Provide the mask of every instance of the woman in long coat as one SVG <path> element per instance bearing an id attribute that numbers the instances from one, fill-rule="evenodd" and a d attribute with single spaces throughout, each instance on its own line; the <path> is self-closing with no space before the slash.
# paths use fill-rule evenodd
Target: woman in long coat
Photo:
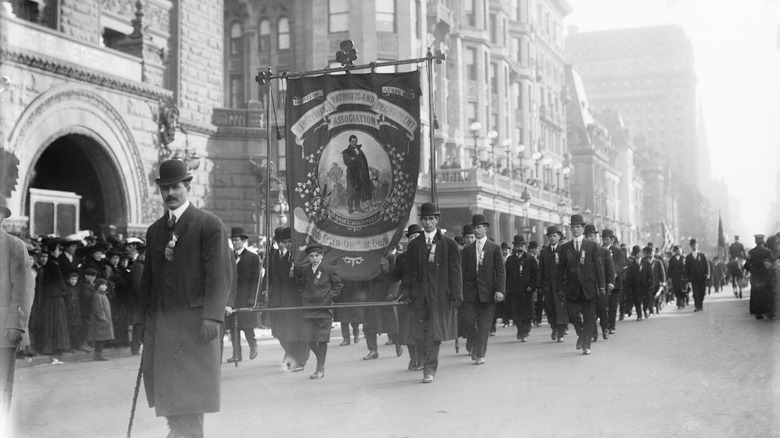
<path id="1" fill-rule="evenodd" d="M 50 255 L 43 271 L 43 286 L 42 290 L 43 306 L 43 324 L 42 353 L 47 354 L 58 354 L 70 349 L 69 329 L 67 315 L 67 305 L 68 293 L 57 258 L 60 256 L 59 239 L 47 243 Z"/>

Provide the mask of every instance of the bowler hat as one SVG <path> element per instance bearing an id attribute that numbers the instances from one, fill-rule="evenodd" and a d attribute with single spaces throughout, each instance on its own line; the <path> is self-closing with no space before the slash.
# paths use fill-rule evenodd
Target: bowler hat
<path id="1" fill-rule="evenodd" d="M 475 234 L 473 226 L 471 224 L 467 224 L 463 226 L 462 235 L 465 236 L 471 234 Z"/>
<path id="2" fill-rule="evenodd" d="M 696 239 L 694 238 L 693 238 L 689 240 L 689 245 L 692 245 L 697 243 Z"/>
<path id="3" fill-rule="evenodd" d="M 436 204 L 428 202 L 422 204 L 420 208 L 420 216 L 440 216 L 440 211 Z"/>
<path id="4" fill-rule="evenodd" d="M 586 224 L 584 228 L 583 234 L 586 235 L 592 234 L 596 234 L 597 232 L 595 225 L 591 224 Z"/>
<path id="5" fill-rule="evenodd" d="M 312 242 L 306 247 L 305 252 L 308 254 L 313 251 L 317 251 L 321 253 L 323 252 L 323 246 L 315 242 Z"/>
<path id="6" fill-rule="evenodd" d="M 638 245 L 634 245 L 632 248 L 631 253 L 633 255 L 635 255 L 641 252 L 641 250 L 639 246 Z"/>
<path id="7" fill-rule="evenodd" d="M 239 227 L 233 227 L 231 230 L 231 234 L 230 238 L 237 238 L 248 239 L 248 237 L 243 228 Z"/>
<path id="8" fill-rule="evenodd" d="M 582 215 L 578 214 L 574 214 L 573 216 L 572 214 L 570 221 L 570 225 L 574 226 L 575 225 L 580 225 L 584 226 L 585 225 L 585 221 L 583 219 Z"/>
<path id="9" fill-rule="evenodd" d="M 557 234 L 562 235 L 562 233 L 558 227 L 554 225 L 550 226 L 549 226 L 546 231 L 546 235 L 549 236 L 553 234 Z"/>
<path id="10" fill-rule="evenodd" d="M 474 214 L 472 218 L 472 226 L 475 227 L 479 225 L 484 225 L 489 227 L 490 225 L 486 218 L 483 214 Z"/>
<path id="11" fill-rule="evenodd" d="M 411 224 L 408 228 L 406 234 L 407 238 L 414 234 L 418 233 L 422 233 L 424 231 L 420 225 L 416 224 Z"/>
<path id="12" fill-rule="evenodd" d="M 160 164 L 159 171 L 159 177 L 154 181 L 160 186 L 173 184 L 184 181 L 191 181 L 193 177 L 189 173 L 186 165 L 182 159 L 169 159 Z"/>
<path id="13" fill-rule="evenodd" d="M 674 245 L 672 249 L 672 251 L 676 251 L 680 249 L 679 245 Z"/>
<path id="14" fill-rule="evenodd" d="M 647 246 L 645 246 L 642 250 L 643 253 L 647 254 L 651 254 L 653 253 L 653 249 L 651 247 Z"/>
<path id="15" fill-rule="evenodd" d="M 281 234 L 281 240 L 291 239 L 291 228 L 289 227 L 284 227 Z"/>
<path id="16" fill-rule="evenodd" d="M 501 243 L 501 249 L 510 249 L 510 247 L 509 243 L 504 241 L 504 242 Z"/>
<path id="17" fill-rule="evenodd" d="M 526 243 L 524 236 L 520 235 L 515 235 L 513 239 L 513 245 L 518 245 L 520 244 L 525 245 Z"/>
<path id="18" fill-rule="evenodd" d="M 612 230 L 608 229 L 603 229 L 601 233 L 601 237 L 603 238 L 610 237 L 614 237 L 614 233 Z"/>
<path id="19" fill-rule="evenodd" d="M 285 227 L 279 226 L 281 227 L 277 227 L 274 231 L 274 239 L 276 240 L 280 240 L 284 239 L 282 237 L 283 231 Z"/>
<path id="20" fill-rule="evenodd" d="M 530 241 L 528 247 L 529 250 L 533 249 L 538 248 L 539 245 L 537 241 Z"/>
<path id="21" fill-rule="evenodd" d="M 6 196 L 0 195 L 0 210 L 6 218 L 10 216 L 11 215 L 11 211 L 7 206 L 7 201 L 5 197 Z"/>
<path id="22" fill-rule="evenodd" d="M 99 278 L 95 280 L 94 285 L 96 287 L 101 286 L 99 285 L 104 285 L 108 286 L 108 281 L 102 278 Z"/>

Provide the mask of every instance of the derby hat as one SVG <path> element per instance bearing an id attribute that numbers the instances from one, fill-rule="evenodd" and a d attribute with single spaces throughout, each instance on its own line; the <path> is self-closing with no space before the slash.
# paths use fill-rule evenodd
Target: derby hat
<path id="1" fill-rule="evenodd" d="M 421 204 L 419 216 L 440 216 L 440 211 L 437 205 L 429 202 Z"/>
<path id="2" fill-rule="evenodd" d="M 289 227 L 284 227 L 283 231 L 282 229 L 281 238 L 282 240 L 291 239 L 291 228 Z"/>
<path id="3" fill-rule="evenodd" d="M 526 241 L 523 235 L 515 235 L 513 239 L 513 245 L 518 245 L 520 244 L 525 245 L 526 243 Z"/>
<path id="4" fill-rule="evenodd" d="M 697 243 L 696 239 L 694 238 L 693 238 L 689 240 L 689 245 L 692 245 Z"/>
<path id="5" fill-rule="evenodd" d="M 652 254 L 653 252 L 653 248 L 648 246 L 645 246 L 642 250 L 643 253 L 648 254 Z"/>
<path id="6" fill-rule="evenodd" d="M 549 226 L 546 231 L 546 235 L 549 236 L 553 234 L 559 234 L 559 236 L 562 236 L 562 233 L 558 227 L 554 225 L 550 226 Z"/>
<path id="7" fill-rule="evenodd" d="M 674 245 L 672 249 L 672 251 L 676 251 L 680 249 L 679 245 Z"/>
<path id="8" fill-rule="evenodd" d="M 530 241 L 528 247 L 529 250 L 533 249 L 538 248 L 539 245 L 537 241 Z"/>
<path id="9" fill-rule="evenodd" d="M 282 240 L 283 238 L 283 232 L 285 227 L 279 226 L 281 227 L 277 227 L 274 231 L 274 239 L 277 240 Z"/>
<path id="10" fill-rule="evenodd" d="M 632 255 L 636 255 L 640 253 L 641 251 L 640 247 L 638 245 L 634 245 L 632 248 L 631 253 Z"/>
<path id="11" fill-rule="evenodd" d="M 159 171 L 159 177 L 155 181 L 159 186 L 170 185 L 184 181 L 191 181 L 193 177 L 188 171 L 187 167 L 183 160 L 179 159 L 169 159 L 160 164 Z"/>
<path id="12" fill-rule="evenodd" d="M 601 236 L 602 238 L 609 237 L 615 237 L 613 231 L 609 229 L 603 229 L 601 232 Z"/>
<path id="13" fill-rule="evenodd" d="M 463 226 L 462 235 L 465 236 L 471 234 L 475 234 L 474 229 L 474 228 L 471 224 L 467 224 Z"/>
<path id="14" fill-rule="evenodd" d="M 422 227 L 420 225 L 416 224 L 411 224 L 408 228 L 406 234 L 407 238 L 414 234 L 421 233 L 424 231 Z"/>
<path id="15" fill-rule="evenodd" d="M 586 224 L 584 228 L 583 234 L 586 235 L 592 234 L 596 234 L 597 232 L 595 225 L 591 224 Z"/>
<path id="16" fill-rule="evenodd" d="M 323 246 L 318 243 L 314 242 L 312 242 L 306 247 L 305 252 L 308 254 L 313 251 L 317 251 L 321 253 L 323 252 Z"/>
<path id="17" fill-rule="evenodd" d="M 472 226 L 475 227 L 479 225 L 484 225 L 489 227 L 490 225 L 485 216 L 486 215 L 480 214 L 476 214 L 472 216 Z"/>
<path id="18" fill-rule="evenodd" d="M 66 236 L 61 239 L 61 245 L 64 246 L 83 244 L 81 237 L 77 234 L 71 234 Z"/>
<path id="19" fill-rule="evenodd" d="M 501 243 L 501 249 L 510 249 L 510 247 L 509 243 L 504 241 L 504 242 Z"/>
<path id="20" fill-rule="evenodd" d="M 11 211 L 7 206 L 7 201 L 5 197 L 6 196 L 0 195 L 0 210 L 6 218 L 10 216 L 11 215 Z"/>
<path id="21" fill-rule="evenodd" d="M 582 215 L 578 214 L 575 214 L 571 216 L 570 222 L 570 226 L 579 225 L 585 226 L 586 223 L 583 219 Z"/>
<path id="22" fill-rule="evenodd" d="M 243 228 L 239 227 L 234 227 L 231 229 L 231 233 L 230 238 L 237 238 L 248 239 L 248 235 L 245 232 Z"/>

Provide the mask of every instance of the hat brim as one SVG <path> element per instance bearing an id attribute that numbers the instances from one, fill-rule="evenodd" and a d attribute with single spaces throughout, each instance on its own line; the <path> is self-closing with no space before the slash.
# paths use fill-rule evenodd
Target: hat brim
<path id="1" fill-rule="evenodd" d="M 481 225 L 484 225 L 488 227 L 490 226 L 490 223 L 486 221 L 484 222 L 472 223 L 471 225 L 474 227 Z"/>
<path id="2" fill-rule="evenodd" d="M 12 213 L 11 210 L 4 206 L 0 206 L 0 212 L 2 212 L 5 218 L 10 217 Z"/>
<path id="3" fill-rule="evenodd" d="M 230 238 L 237 238 L 248 239 L 248 236 L 244 234 L 239 234 L 241 235 L 231 235 Z"/>
<path id="4" fill-rule="evenodd" d="M 166 180 L 162 180 L 158 177 L 155 181 L 158 186 L 170 185 L 175 184 L 179 182 L 188 182 L 192 180 L 194 176 L 190 175 L 188 175 L 183 178 L 174 178 Z"/>

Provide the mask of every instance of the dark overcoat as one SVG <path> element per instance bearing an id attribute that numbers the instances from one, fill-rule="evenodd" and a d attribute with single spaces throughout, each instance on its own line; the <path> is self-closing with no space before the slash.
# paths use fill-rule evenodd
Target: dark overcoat
<path id="1" fill-rule="evenodd" d="M 299 288 L 301 293 L 302 303 L 304 307 L 315 306 L 324 306 L 332 304 L 341 292 L 343 287 L 343 283 L 334 269 L 321 263 L 316 270 L 312 270 L 312 266 L 308 264 L 297 269 L 297 273 Z M 304 318 L 309 319 L 332 318 L 332 310 L 318 310 L 304 310 L 303 313 Z"/>
<path id="2" fill-rule="evenodd" d="M 770 250 L 762 245 L 758 245 L 748 252 L 748 258 L 745 264 L 745 269 L 751 273 L 750 277 L 751 293 L 749 304 L 750 313 L 755 314 L 774 313 L 774 298 L 772 297 L 771 270 L 766 269 L 763 262 L 767 259 L 773 260 Z"/>
<path id="3" fill-rule="evenodd" d="M 609 249 L 602 247 L 598 247 L 599 255 L 604 271 L 605 285 L 614 284 L 616 276 L 614 263 Z M 609 290 L 608 293 L 596 303 L 603 309 L 608 309 L 608 302 Z"/>
<path id="4" fill-rule="evenodd" d="M 237 308 L 249 308 L 253 307 L 259 294 L 258 287 L 260 280 L 260 270 L 261 264 L 259 256 L 255 253 L 244 248 L 240 254 L 237 262 L 235 262 L 236 288 L 235 298 L 232 307 Z M 232 314 L 229 318 L 228 324 L 230 329 L 234 328 L 232 318 L 238 316 L 238 328 L 242 330 L 250 330 L 259 326 L 259 313 L 240 313 L 238 314 Z"/>
<path id="5" fill-rule="evenodd" d="M 639 296 L 642 297 L 652 296 L 655 292 L 655 288 L 657 281 L 656 271 L 653 266 L 655 261 L 650 257 L 643 257 L 641 261 L 639 269 Z"/>
<path id="6" fill-rule="evenodd" d="M 582 294 L 588 301 L 596 298 L 599 291 L 605 287 L 604 271 L 599 252 L 599 246 L 594 242 L 583 239 L 579 254 L 575 249 L 574 240 L 569 241 L 562 245 L 560 261 L 561 261 L 559 274 L 562 278 L 563 286 L 568 300 L 579 301 Z"/>
<path id="7" fill-rule="evenodd" d="M 518 321 L 534 319 L 534 304 L 533 297 L 534 291 L 538 282 L 537 278 L 539 262 L 533 256 L 527 253 L 522 253 L 521 255 L 513 254 L 508 257 L 505 265 L 506 269 L 506 288 L 507 300 L 512 316 L 513 321 Z"/>
<path id="8" fill-rule="evenodd" d="M 69 328 L 67 316 L 68 291 L 58 262 L 53 258 L 49 258 L 43 269 L 43 337 L 42 350 L 44 354 L 70 349 Z"/>
<path id="9" fill-rule="evenodd" d="M 408 246 L 410 277 L 411 284 L 408 292 L 411 303 L 412 323 L 411 334 L 414 339 L 423 339 L 423 328 L 422 319 L 425 313 L 424 299 L 430 308 L 434 341 L 445 341 L 455 339 L 457 335 L 457 313 L 454 301 L 463 301 L 461 259 L 456 241 L 442 234 L 438 229 L 433 239 L 432 250 L 428 250 L 424 234 L 412 241 Z"/>
<path id="10" fill-rule="evenodd" d="M 481 260 L 477 262 L 476 241 L 466 246 L 461 252 L 461 266 L 463 278 L 463 299 L 467 302 L 474 302 L 491 303 L 495 302 L 495 292 L 505 293 L 506 275 L 505 266 L 500 246 L 494 242 L 486 240 L 482 248 Z"/>
<path id="11" fill-rule="evenodd" d="M 385 307 L 370 307 L 365 309 L 364 331 L 367 333 L 375 333 L 398 334 L 398 323 L 396 318 L 396 314 L 393 308 Z M 392 300 L 392 293 L 391 288 L 394 283 L 379 271 L 375 277 L 363 283 L 367 289 L 368 302 L 382 302 Z M 395 265 L 395 255 L 391 254 L 387 258 L 391 266 Z"/>
<path id="12" fill-rule="evenodd" d="M 358 148 L 353 149 L 348 146 L 342 153 L 343 161 L 347 168 L 346 175 L 348 193 L 360 192 L 362 201 L 367 201 L 371 199 L 373 187 L 371 181 L 369 168 L 365 154 Z"/>
<path id="13" fill-rule="evenodd" d="M 223 322 L 233 277 L 232 257 L 227 233 L 221 220 L 215 216 L 190 205 L 177 221 L 173 231 L 177 237 L 172 262 L 165 258 L 165 249 L 171 237 L 166 229 L 168 213 L 151 225 L 147 232 L 146 261 L 143 272 L 140 301 L 145 304 L 146 316 L 143 356 L 143 371 L 146 394 L 150 407 L 155 407 L 157 416 L 164 416 L 218 412 L 220 407 L 220 369 L 221 359 L 220 338 L 205 341 L 200 334 L 201 320 L 206 319 Z"/>
<path id="14" fill-rule="evenodd" d="M 686 257 L 685 263 L 686 271 L 686 277 L 688 281 L 694 283 L 705 284 L 710 274 L 709 264 L 707 258 L 702 252 L 698 252 L 697 257 L 694 258 L 693 253 L 689 253 Z"/>
<path id="15" fill-rule="evenodd" d="M 685 272 L 684 257 L 681 255 L 674 255 L 669 260 L 669 278 L 671 279 L 673 292 L 681 295 L 685 290 Z"/>
<path id="16" fill-rule="evenodd" d="M 386 275 L 390 281 L 399 282 L 398 296 L 409 296 L 409 289 L 411 285 L 409 262 L 410 259 L 408 251 L 397 256 L 390 267 L 390 272 Z M 415 340 L 411 332 L 412 322 L 412 317 L 409 304 L 396 307 L 398 326 L 398 343 L 404 345 L 415 345 Z"/>
<path id="17" fill-rule="evenodd" d="M 624 287 L 623 283 L 625 276 L 625 271 L 628 265 L 627 257 L 618 245 L 613 245 L 608 248 L 613 262 L 615 275 L 614 283 L 614 290 L 622 290 Z"/>
<path id="18" fill-rule="evenodd" d="M 290 276 L 293 265 L 292 253 L 288 250 L 283 257 L 277 249 L 269 253 L 266 274 L 269 279 L 263 281 L 268 283 L 268 303 L 270 307 L 302 307 L 301 295 L 296 281 L 294 271 Z M 298 342 L 302 340 L 301 332 L 303 321 L 303 311 L 298 311 L 270 312 L 271 327 L 273 336 L 283 341 Z"/>
<path id="19" fill-rule="evenodd" d="M 565 294 L 560 293 L 563 289 L 562 278 L 559 274 L 560 260 L 560 255 L 562 244 L 557 245 L 554 252 L 552 246 L 548 244 L 540 251 L 539 260 L 539 270 L 537 274 L 537 288 L 542 289 L 546 302 L 554 302 L 556 311 L 556 323 L 563 325 L 568 323 L 568 316 L 565 298 Z"/>

